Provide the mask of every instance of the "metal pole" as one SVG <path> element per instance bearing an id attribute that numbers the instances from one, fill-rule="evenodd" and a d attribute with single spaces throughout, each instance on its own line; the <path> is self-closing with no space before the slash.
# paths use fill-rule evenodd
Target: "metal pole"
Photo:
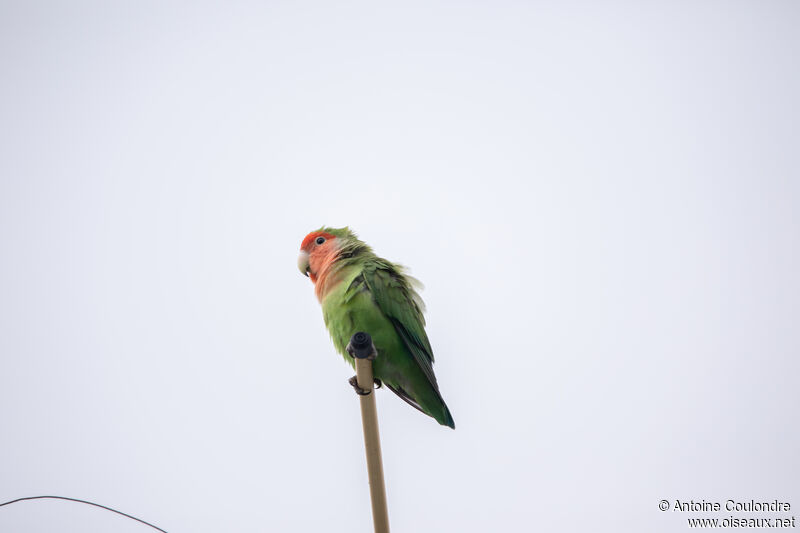
<path id="1" fill-rule="evenodd" d="M 383 471 L 376 405 L 374 392 L 374 381 L 372 361 L 378 356 L 369 334 L 359 332 L 352 336 L 346 350 L 355 358 L 356 380 L 359 394 L 369 483 L 374 527 L 375 533 L 389 533 L 388 511 Z"/>

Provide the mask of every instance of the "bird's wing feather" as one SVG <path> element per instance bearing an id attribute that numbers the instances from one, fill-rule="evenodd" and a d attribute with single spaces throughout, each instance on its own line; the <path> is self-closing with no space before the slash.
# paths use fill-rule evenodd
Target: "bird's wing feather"
<path id="1" fill-rule="evenodd" d="M 389 318 L 398 334 L 434 388 L 438 390 L 437 382 L 433 372 L 432 365 L 434 359 L 432 349 L 424 329 L 425 324 L 421 306 L 421 300 L 400 268 L 386 261 L 376 259 L 365 266 L 362 272 L 364 281 L 381 311 Z"/>

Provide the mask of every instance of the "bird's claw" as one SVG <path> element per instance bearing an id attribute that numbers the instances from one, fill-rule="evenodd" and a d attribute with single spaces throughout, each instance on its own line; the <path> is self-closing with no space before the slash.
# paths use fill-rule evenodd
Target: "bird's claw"
<path id="1" fill-rule="evenodd" d="M 378 389 L 382 388 L 383 385 L 381 380 L 377 378 L 374 378 L 374 380 L 375 388 Z"/>
<path id="2" fill-rule="evenodd" d="M 363 396 L 369 395 L 373 391 L 370 389 L 363 389 L 358 385 L 357 380 L 357 376 L 352 376 L 348 381 L 349 383 L 354 389 L 357 394 Z"/>

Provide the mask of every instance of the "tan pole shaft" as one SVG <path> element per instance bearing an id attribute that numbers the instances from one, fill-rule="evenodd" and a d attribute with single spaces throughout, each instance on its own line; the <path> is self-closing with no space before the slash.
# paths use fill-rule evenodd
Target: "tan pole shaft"
<path id="1" fill-rule="evenodd" d="M 375 533 L 389 533 L 388 511 L 382 463 L 382 459 L 375 396 L 372 361 L 368 359 L 355 358 L 356 375 L 359 388 L 370 391 L 369 395 L 359 395 L 369 483 L 374 527 Z"/>

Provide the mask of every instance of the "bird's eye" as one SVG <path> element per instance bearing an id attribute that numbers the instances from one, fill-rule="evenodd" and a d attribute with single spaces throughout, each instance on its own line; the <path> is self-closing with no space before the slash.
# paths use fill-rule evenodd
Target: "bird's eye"
<path id="1" fill-rule="evenodd" d="M 325 242 L 325 238 L 320 236 L 321 237 L 317 237 L 317 238 L 315 241 L 317 245 L 320 245 L 324 243 Z"/>

